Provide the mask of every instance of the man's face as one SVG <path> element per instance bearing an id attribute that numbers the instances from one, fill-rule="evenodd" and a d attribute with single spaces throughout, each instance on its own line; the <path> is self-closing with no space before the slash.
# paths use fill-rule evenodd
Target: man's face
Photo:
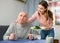
<path id="1" fill-rule="evenodd" d="M 25 12 L 21 12 L 18 16 L 18 22 L 22 24 L 26 23 L 28 18 L 26 13 Z"/>

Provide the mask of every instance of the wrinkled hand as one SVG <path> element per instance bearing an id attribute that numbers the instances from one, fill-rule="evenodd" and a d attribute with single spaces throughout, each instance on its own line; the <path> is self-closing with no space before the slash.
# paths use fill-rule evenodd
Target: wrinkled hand
<path id="1" fill-rule="evenodd" d="M 33 34 L 29 34 L 28 37 L 31 41 L 33 38 Z"/>
<path id="2" fill-rule="evenodd" d="M 13 32 L 11 35 L 10 33 L 9 40 L 14 40 L 15 38 L 15 34 Z"/>

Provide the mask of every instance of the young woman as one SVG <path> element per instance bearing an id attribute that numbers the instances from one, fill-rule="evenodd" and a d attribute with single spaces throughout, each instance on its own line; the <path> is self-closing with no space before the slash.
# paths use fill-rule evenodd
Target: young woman
<path id="1" fill-rule="evenodd" d="M 39 2 L 38 6 L 38 10 L 33 14 L 31 18 L 30 17 L 28 21 L 31 22 L 31 23 L 37 19 L 39 21 L 41 29 L 42 29 L 41 32 L 41 39 L 46 39 L 47 35 L 49 37 L 53 37 L 54 39 L 54 28 L 52 28 L 53 26 L 53 13 L 49 10 L 48 9 L 48 3 L 46 1 L 43 1 Z"/>

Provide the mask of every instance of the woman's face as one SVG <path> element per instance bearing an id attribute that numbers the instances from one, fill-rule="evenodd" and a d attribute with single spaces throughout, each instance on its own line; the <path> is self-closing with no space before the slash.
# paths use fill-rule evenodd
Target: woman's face
<path id="1" fill-rule="evenodd" d="M 45 6 L 40 5 L 38 5 L 38 12 L 40 13 L 44 13 L 44 11 L 47 10 L 43 7 Z"/>

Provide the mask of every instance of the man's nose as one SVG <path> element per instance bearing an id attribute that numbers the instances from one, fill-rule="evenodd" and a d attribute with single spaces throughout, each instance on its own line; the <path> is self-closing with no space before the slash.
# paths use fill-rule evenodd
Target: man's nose
<path id="1" fill-rule="evenodd" d="M 21 17 L 21 19 L 24 19 L 24 17 Z"/>

